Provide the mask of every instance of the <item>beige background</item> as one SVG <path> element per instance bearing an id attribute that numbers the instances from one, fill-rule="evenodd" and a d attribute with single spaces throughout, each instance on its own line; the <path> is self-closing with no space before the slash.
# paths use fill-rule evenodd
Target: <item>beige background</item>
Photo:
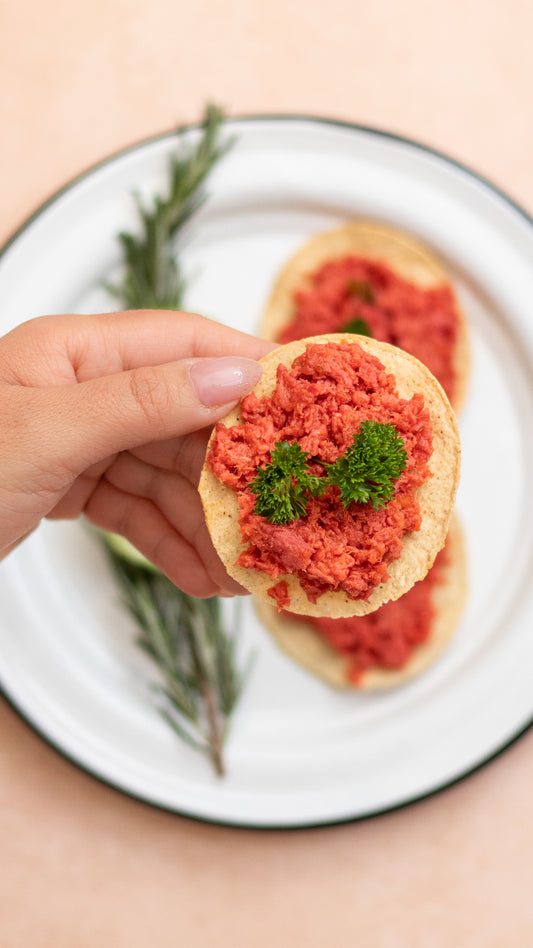
<path id="1" fill-rule="evenodd" d="M 370 948 L 484 948 L 533 945 L 533 733 L 471 779 L 422 804 L 372 821 L 323 830 L 264 834 L 199 824 L 154 810 L 116 794 L 71 766 L 35 736 L 6 705 L 0 704 L 0 945 L 65 948 L 165 946 L 364 946 Z M 117 149 L 182 122 L 198 120 L 206 99 L 216 99 L 232 114 L 259 112 L 315 113 L 375 125 L 419 139 L 475 167 L 533 212 L 533 8 L 527 0 L 451 0 L 447 3 L 389 0 L 192 0 L 188 3 L 151 0 L 0 0 L 0 243 L 44 199 L 67 180 Z"/>

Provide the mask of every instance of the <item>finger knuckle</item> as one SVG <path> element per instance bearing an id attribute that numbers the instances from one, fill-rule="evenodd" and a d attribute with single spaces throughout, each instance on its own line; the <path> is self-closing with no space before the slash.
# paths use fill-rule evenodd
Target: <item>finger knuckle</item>
<path id="1" fill-rule="evenodd" d="M 168 382 L 162 374 L 151 368 L 133 369 L 130 374 L 130 391 L 135 403 L 145 416 L 149 422 L 157 423 L 164 418 L 172 404 L 173 399 Z"/>

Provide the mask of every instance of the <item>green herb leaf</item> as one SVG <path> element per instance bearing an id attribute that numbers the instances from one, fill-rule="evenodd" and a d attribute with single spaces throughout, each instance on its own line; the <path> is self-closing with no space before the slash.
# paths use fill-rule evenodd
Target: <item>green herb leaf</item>
<path id="1" fill-rule="evenodd" d="M 373 288 L 368 281 L 354 279 L 350 279 L 348 283 L 348 294 L 353 297 L 357 297 L 362 301 L 368 304 L 374 303 L 375 299 Z"/>
<path id="2" fill-rule="evenodd" d="M 271 461 L 266 467 L 258 469 L 255 479 L 251 482 L 251 489 L 257 496 L 254 513 L 261 515 L 273 524 L 282 525 L 298 519 L 306 513 L 309 496 L 317 498 L 325 487 L 323 479 L 309 473 L 308 466 L 308 455 L 297 442 L 276 442 L 271 455 Z"/>
<path id="3" fill-rule="evenodd" d="M 170 159 L 167 196 L 156 195 L 150 207 L 145 207 L 138 195 L 134 195 L 140 219 L 140 231 L 138 235 L 122 232 L 118 237 L 123 253 L 124 272 L 119 285 L 105 284 L 106 289 L 118 300 L 123 309 L 182 309 L 185 284 L 180 265 L 175 252 L 174 242 L 177 235 L 207 198 L 203 185 L 213 167 L 232 145 L 231 139 L 220 143 L 220 134 L 224 115 L 218 107 L 210 104 L 206 109 L 198 141 L 195 146 L 187 146 L 181 142 L 181 131 L 178 130 L 179 152 Z"/>
<path id="4" fill-rule="evenodd" d="M 309 471 L 308 455 L 297 442 L 277 442 L 271 454 L 271 462 L 258 470 L 255 478 L 251 483 L 251 489 L 257 497 L 253 512 L 263 516 L 272 524 L 282 525 L 298 519 L 306 513 L 309 497 L 318 497 L 330 486 L 336 486 L 340 489 L 342 503 L 346 507 L 353 502 L 364 504 L 371 503 L 376 510 L 385 505 L 394 492 L 394 483 L 406 467 L 407 457 L 403 440 L 394 425 L 369 420 L 362 422 L 359 430 L 354 436 L 354 442 L 334 464 L 322 463 L 326 472 L 324 476 L 311 475 Z"/>
<path id="5" fill-rule="evenodd" d="M 352 333 L 371 337 L 372 335 L 370 328 L 365 320 L 361 318 L 355 318 L 339 329 L 338 331 L 342 333 Z"/>
<path id="6" fill-rule="evenodd" d="M 332 465 L 326 465 L 329 483 L 337 486 L 341 493 L 341 499 L 345 507 L 354 502 L 365 504 L 371 503 L 376 511 L 384 506 L 394 493 L 394 483 L 400 476 L 407 464 L 407 456 L 403 440 L 394 425 L 369 420 L 362 422 L 359 430 L 354 436 L 354 442 L 340 458 Z"/>

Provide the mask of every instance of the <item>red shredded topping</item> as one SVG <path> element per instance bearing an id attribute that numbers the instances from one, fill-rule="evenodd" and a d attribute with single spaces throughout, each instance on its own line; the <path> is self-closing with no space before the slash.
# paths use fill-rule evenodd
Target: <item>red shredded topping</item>
<path id="1" fill-rule="evenodd" d="M 268 590 L 268 595 L 275 600 L 279 611 L 290 606 L 290 597 L 288 591 L 288 585 L 286 581 L 282 580 Z"/>
<path id="2" fill-rule="evenodd" d="M 364 674 L 369 669 L 401 669 L 409 660 L 417 648 L 429 638 L 435 614 L 433 596 L 435 586 L 443 581 L 443 572 L 448 560 L 446 546 L 438 555 L 432 568 L 423 580 L 417 583 L 405 594 L 396 601 L 386 603 L 375 611 L 365 616 L 338 619 L 305 617 L 305 622 L 313 626 L 318 633 L 323 636 L 334 650 L 348 659 L 347 679 L 355 685 L 360 684 Z M 290 614 L 293 619 L 300 621 L 302 616 Z"/>
<path id="3" fill-rule="evenodd" d="M 415 491 L 430 475 L 428 463 L 432 450 L 431 424 L 422 395 L 416 394 L 408 400 L 398 397 L 394 375 L 388 373 L 380 361 L 356 344 L 312 344 L 295 360 L 290 370 L 280 364 L 275 389 L 271 396 L 259 398 L 252 392 L 242 403 L 242 424 L 231 427 L 218 424 L 207 462 L 214 475 L 237 492 L 240 511 L 240 531 L 245 548 L 238 559 L 239 565 L 266 573 L 275 580 L 288 574 L 296 575 L 309 600 L 315 602 L 326 590 L 343 591 L 351 599 L 367 599 L 375 587 L 388 579 L 387 566 L 401 554 L 403 534 L 420 529 L 421 517 Z M 322 473 L 320 461 L 333 462 L 346 451 L 364 419 L 394 424 L 403 439 L 408 459 L 406 468 L 396 483 L 394 497 L 378 512 L 370 505 L 353 504 L 344 509 L 337 487 L 331 487 L 318 499 L 310 499 L 305 516 L 285 526 L 276 525 L 253 513 L 256 498 L 249 487 L 258 467 L 267 464 L 276 441 L 297 441 L 316 461 L 315 473 Z M 276 599 L 275 584 L 271 594 Z"/>
<path id="4" fill-rule="evenodd" d="M 385 263 L 372 261 L 356 256 L 348 256 L 326 263 L 310 276 L 311 288 L 296 291 L 294 295 L 294 314 L 290 323 L 281 334 L 279 340 L 283 344 L 300 338 L 339 331 L 348 323 L 356 319 L 364 319 L 373 338 L 394 344 L 412 354 L 425 364 L 442 385 L 451 401 L 455 393 L 456 377 L 453 359 L 458 332 L 458 313 L 451 288 L 446 285 L 424 289 L 413 284 L 394 273 Z M 371 300 L 363 298 L 369 294 L 353 291 L 356 283 L 367 285 L 371 291 Z"/>

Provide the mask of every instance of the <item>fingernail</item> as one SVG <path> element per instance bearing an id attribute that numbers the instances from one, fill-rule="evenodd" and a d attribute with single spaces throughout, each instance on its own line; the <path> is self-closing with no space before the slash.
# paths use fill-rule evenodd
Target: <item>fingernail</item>
<path id="1" fill-rule="evenodd" d="M 219 358 L 198 360 L 192 364 L 189 371 L 191 380 L 201 403 L 208 407 L 213 407 L 226 404 L 239 399 L 249 392 L 259 380 L 262 374 L 262 366 L 256 361 L 251 359 L 239 357 L 221 357 Z"/>

